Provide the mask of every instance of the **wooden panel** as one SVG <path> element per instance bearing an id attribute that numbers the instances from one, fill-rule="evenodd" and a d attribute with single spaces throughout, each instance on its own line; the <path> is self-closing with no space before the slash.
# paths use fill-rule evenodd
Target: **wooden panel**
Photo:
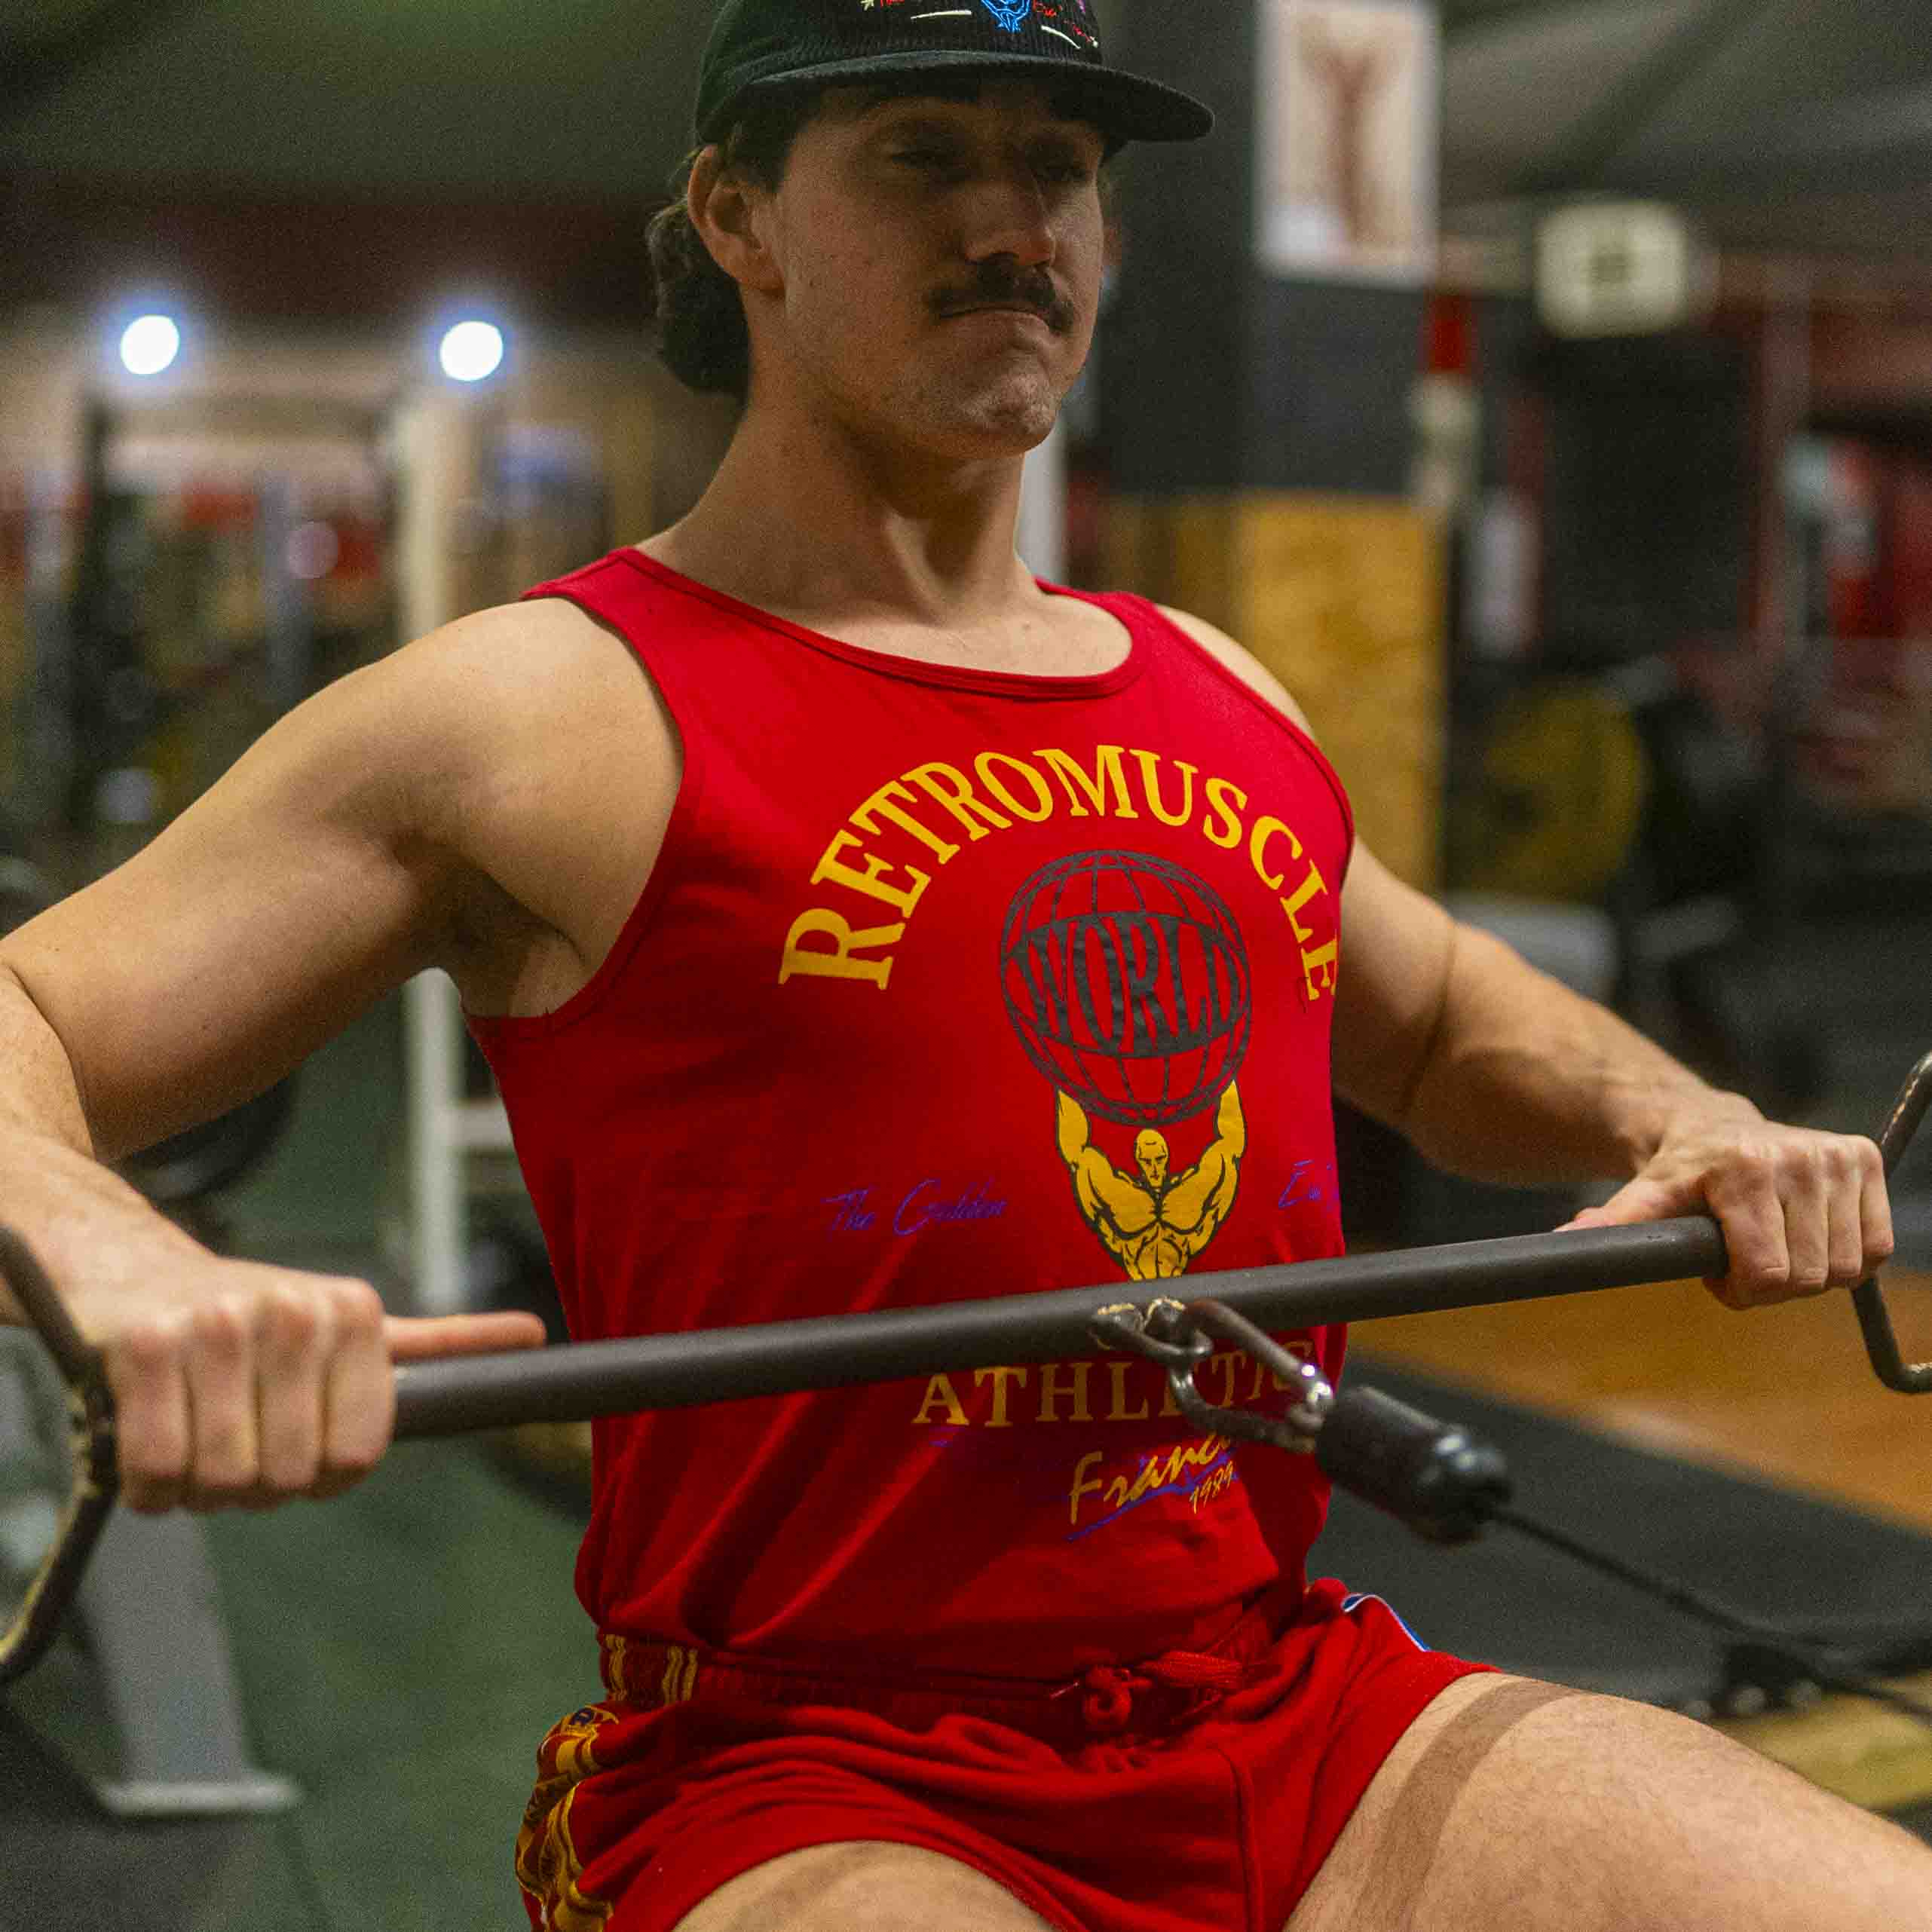
<path id="1" fill-rule="evenodd" d="M 1180 498 L 1169 507 L 1168 524 L 1170 570 L 1174 593 L 1165 600 L 1239 638 L 1245 609 L 1244 588 L 1238 577 L 1236 507 L 1223 497 Z"/>
<path id="2" fill-rule="evenodd" d="M 1399 499 L 1257 491 L 1242 498 L 1237 534 L 1236 571 L 1243 605 L 1235 633 L 1297 697 L 1352 794 L 1363 837 L 1398 875 L 1426 889 L 1439 881 L 1444 709 L 1444 550 L 1434 519 Z"/>
<path id="3" fill-rule="evenodd" d="M 1226 495 L 1209 494 L 1169 498 L 1124 497 L 1111 499 L 1106 508 L 1101 549 L 1104 581 L 1107 587 L 1129 590 L 1194 614 L 1237 636 L 1243 602 L 1235 576 L 1237 503 Z"/>
<path id="4" fill-rule="evenodd" d="M 1171 603 L 1153 559 L 1161 506 L 1153 500 L 1134 495 L 1110 494 L 1105 497 L 1101 510 L 1099 556 L 1101 586 L 1134 592 Z"/>
<path id="5" fill-rule="evenodd" d="M 1400 500 L 1288 491 L 1116 498 L 1108 505 L 1103 553 L 1109 583 L 1189 611 L 1226 629 L 1278 677 L 1303 709 L 1350 791 L 1364 838 L 1399 875 L 1427 889 L 1439 881 L 1444 717 L 1444 552 L 1435 521 Z"/>

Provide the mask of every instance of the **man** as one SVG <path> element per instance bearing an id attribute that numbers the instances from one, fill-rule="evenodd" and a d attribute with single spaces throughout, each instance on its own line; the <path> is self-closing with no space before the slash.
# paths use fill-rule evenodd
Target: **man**
<path id="1" fill-rule="evenodd" d="M 0 948 L 4 1198 L 109 1360 L 130 1502 L 211 1508 L 339 1489 L 381 1454 L 395 1355 L 536 1338 L 503 1322 L 384 1323 L 367 1287 L 208 1257 L 94 1165 L 262 1085 L 409 972 L 446 967 L 501 1082 L 575 1332 L 585 1336 L 929 1300 L 1090 1280 L 1093 1245 L 1054 1122 L 1070 1094 L 1116 1171 L 1150 1130 L 1196 1165 L 1240 1077 L 1240 1185 L 1195 1261 L 1208 1267 L 1336 1251 L 1329 1073 L 1438 1156 L 1492 1175 L 1626 1177 L 1597 1223 L 1710 1208 L 1725 1223 L 1735 1306 L 1852 1282 L 1890 1251 L 1885 1191 L 1869 1143 L 1776 1128 L 1398 883 L 1352 841 L 1345 797 L 1283 691 L 1211 628 L 1132 600 L 1046 591 L 1012 554 L 1020 467 L 1082 363 L 1099 289 L 1102 158 L 1119 139 L 1199 135 L 1204 110 L 1104 66 L 1084 0 L 732 0 L 706 52 L 687 199 L 659 241 L 674 363 L 749 397 L 732 449 L 691 516 L 513 607 L 469 617 L 304 706 L 145 853 Z M 626 1931 L 1177 1932 L 1206 1927 L 1932 1927 L 1932 1856 L 1694 1725 L 1640 1707 L 1487 1674 L 1421 1649 L 1385 1606 L 1302 1575 L 1324 1500 L 1305 1459 L 1244 1454 L 1182 1431 L 1147 1364 L 1095 1358 L 600 1423 L 594 1513 L 578 1571 L 608 1692 L 552 1731 L 517 1856 L 534 1924 Z M 1259 1366 L 1231 1355 L 1205 1385 L 1226 1405 L 1283 1400 Z M 1342 1337 L 1327 1330 L 1291 1345 L 1335 1370 Z"/>
<path id="2" fill-rule="evenodd" d="M 1150 1280 L 1183 1275 L 1211 1240 L 1235 1201 L 1245 1135 L 1236 1083 L 1229 1081 L 1215 1110 L 1216 1135 L 1197 1163 L 1180 1171 L 1170 1171 L 1171 1150 L 1159 1128 L 1146 1128 L 1134 1137 L 1132 1150 L 1138 1179 L 1119 1168 L 1092 1147 L 1089 1122 L 1079 1103 L 1064 1092 L 1057 1098 L 1057 1126 L 1059 1150 L 1073 1181 L 1080 1211 L 1104 1246 L 1132 1280 Z"/>

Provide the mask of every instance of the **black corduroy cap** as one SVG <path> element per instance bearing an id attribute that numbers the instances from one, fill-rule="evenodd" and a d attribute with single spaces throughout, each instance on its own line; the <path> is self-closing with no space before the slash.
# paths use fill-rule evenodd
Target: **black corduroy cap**
<path id="1" fill-rule="evenodd" d="M 1177 140 L 1199 138 L 1212 128 L 1214 115 L 1205 105 L 1176 89 L 1106 66 L 1089 0 L 727 0 L 716 20 L 701 63 L 694 121 L 700 144 L 721 139 L 751 100 L 783 90 L 865 84 L 926 74 L 1039 81 L 1066 92 L 1110 139 Z"/>

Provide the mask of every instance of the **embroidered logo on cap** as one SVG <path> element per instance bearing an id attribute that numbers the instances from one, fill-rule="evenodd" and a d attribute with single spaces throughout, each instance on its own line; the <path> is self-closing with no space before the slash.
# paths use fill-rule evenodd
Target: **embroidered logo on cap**
<path id="1" fill-rule="evenodd" d="M 1042 31 L 1069 41 L 1082 49 L 1098 53 L 1099 43 L 1085 0 L 1037 0 L 1036 11 Z"/>
<path id="2" fill-rule="evenodd" d="M 1001 30 L 1017 35 L 1030 20 L 1039 29 L 1088 54 L 1098 54 L 1099 44 L 1085 0 L 978 0 L 978 4 Z M 913 22 L 935 22 L 971 17 L 971 7 L 926 7 L 904 16 Z M 861 11 L 869 13 L 907 6 L 909 0 L 858 0 Z"/>
<path id="3" fill-rule="evenodd" d="M 998 26 L 1008 32 L 1017 32 L 1033 10 L 1033 0 L 981 0 Z"/>

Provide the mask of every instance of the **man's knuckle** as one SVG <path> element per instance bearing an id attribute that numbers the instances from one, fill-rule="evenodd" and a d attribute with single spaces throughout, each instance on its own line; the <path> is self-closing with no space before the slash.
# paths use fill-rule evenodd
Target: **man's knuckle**
<path id="1" fill-rule="evenodd" d="M 382 1459 L 383 1444 L 372 1441 L 351 1442 L 332 1447 L 321 1470 L 323 1480 L 347 1483 L 360 1481 L 374 1471 Z"/>
<path id="2" fill-rule="evenodd" d="M 314 1346 L 321 1336 L 325 1317 L 314 1297 L 303 1293 L 291 1284 L 266 1291 L 262 1299 L 260 1322 L 264 1338 L 280 1352 L 299 1354 Z"/>
<path id="3" fill-rule="evenodd" d="M 375 1289 L 366 1281 L 344 1278 L 330 1284 L 329 1303 L 338 1333 L 347 1341 L 365 1341 L 381 1332 L 386 1312 Z"/>
<path id="4" fill-rule="evenodd" d="M 265 1493 L 275 1494 L 305 1493 L 314 1481 L 321 1465 L 320 1447 L 311 1438 L 305 1442 L 289 1441 L 264 1456 L 259 1479 Z"/>
<path id="5" fill-rule="evenodd" d="M 241 1355 L 250 1345 L 254 1324 L 247 1300 L 238 1293 L 226 1292 L 208 1297 L 197 1305 L 190 1319 L 194 1340 L 197 1347 L 218 1356 L 231 1357 Z"/>
<path id="6" fill-rule="evenodd" d="M 117 1465 L 124 1490 L 130 1487 L 139 1493 L 173 1483 L 183 1473 L 182 1446 L 148 1431 L 125 1432 L 117 1443 Z"/>
<path id="7" fill-rule="evenodd" d="M 117 1339 L 111 1352 L 118 1354 L 133 1376 L 144 1380 L 153 1380 L 175 1367 L 180 1359 L 184 1337 L 179 1324 L 170 1321 L 155 1320 L 132 1327 Z"/>
<path id="8" fill-rule="evenodd" d="M 1825 1174 L 1825 1152 L 1816 1140 L 1808 1136 L 1786 1139 L 1768 1153 L 1768 1162 L 1771 1171 L 1781 1179 L 1793 1180 L 1807 1183 L 1817 1182 Z"/>

